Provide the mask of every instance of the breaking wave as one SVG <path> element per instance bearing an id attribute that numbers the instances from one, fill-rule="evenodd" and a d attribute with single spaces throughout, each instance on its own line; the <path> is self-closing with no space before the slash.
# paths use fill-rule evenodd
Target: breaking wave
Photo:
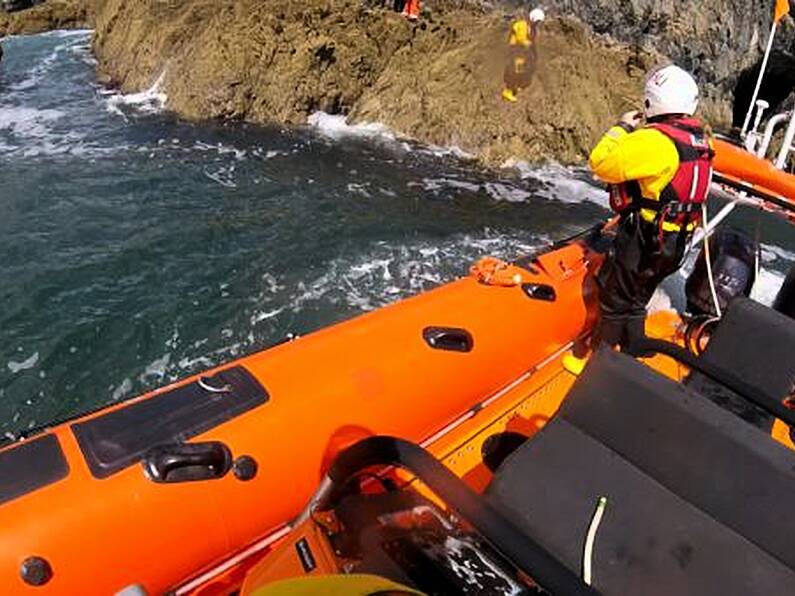
<path id="1" fill-rule="evenodd" d="M 302 327 L 302 314 L 331 306 L 340 313 L 350 316 L 373 310 L 467 275 L 470 265 L 486 254 L 508 259 L 537 250 L 550 242 L 549 237 L 508 234 L 487 230 L 477 235 L 458 235 L 441 242 L 423 241 L 406 244 L 376 242 L 364 253 L 335 259 L 328 263 L 321 274 L 303 279 L 280 278 L 268 273 L 262 274 L 260 290 L 252 297 L 253 306 L 246 315 L 247 325 L 219 330 L 224 346 L 208 352 L 207 343 L 218 343 L 218 337 L 185 344 L 181 339 L 177 331 L 169 343 L 170 351 L 147 365 L 138 380 L 156 385 L 193 373 L 256 349 L 276 335 L 310 331 Z"/>
<path id="2" fill-rule="evenodd" d="M 315 113 L 301 130 L 272 129 L 227 123 L 187 123 L 157 115 L 167 108 L 163 72 L 148 90 L 127 95 L 97 88 L 88 46 L 89 31 L 12 39 L 1 76 L 14 88 L 0 98 L 0 159 L 3 163 L 0 248 L 5 310 L 0 315 L 4 339 L 0 349 L 0 433 L 123 398 L 273 344 L 288 333 L 303 333 L 377 308 L 466 275 L 471 264 L 485 254 L 510 259 L 605 217 L 606 195 L 585 170 L 550 164 L 538 167 L 515 161 L 496 172 L 480 168 L 463 149 L 420 145 L 377 123 L 349 124 L 343 116 Z M 762 273 L 754 295 L 769 303 L 794 257 L 790 244 L 762 246 Z M 676 276 L 655 298 L 653 308 L 665 308 L 681 301 L 683 276 Z M 42 174 L 35 198 L 30 191 L 32 174 Z"/>
<path id="3" fill-rule="evenodd" d="M 106 102 L 106 107 L 109 112 L 127 119 L 130 111 L 145 114 L 155 114 L 163 112 L 166 108 L 168 97 L 162 90 L 166 74 L 165 69 L 157 78 L 149 89 L 136 93 L 124 94 L 118 91 L 101 89 L 99 92 Z"/>
<path id="4" fill-rule="evenodd" d="M 367 123 L 349 124 L 345 116 L 341 115 L 334 115 L 323 112 L 315 112 L 308 117 L 307 123 L 322 135 L 335 140 L 354 137 L 372 139 L 379 139 L 389 141 L 396 141 L 399 137 L 385 125 L 380 123 Z"/>

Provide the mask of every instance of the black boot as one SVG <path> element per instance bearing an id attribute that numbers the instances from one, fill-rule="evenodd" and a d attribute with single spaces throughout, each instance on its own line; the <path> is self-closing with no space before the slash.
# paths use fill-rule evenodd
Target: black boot
<path id="1" fill-rule="evenodd" d="M 636 358 L 646 358 L 654 356 L 656 352 L 644 348 L 643 343 L 647 338 L 645 331 L 645 316 L 634 316 L 629 318 L 625 319 L 624 336 L 624 340 L 622 343 L 622 351 Z"/>
<path id="2" fill-rule="evenodd" d="M 614 348 L 622 344 L 625 330 L 625 323 L 623 317 L 617 317 L 600 313 L 599 319 L 594 329 L 591 341 L 591 347 L 592 351 L 596 351 L 599 346 L 603 344 L 608 346 Z"/>

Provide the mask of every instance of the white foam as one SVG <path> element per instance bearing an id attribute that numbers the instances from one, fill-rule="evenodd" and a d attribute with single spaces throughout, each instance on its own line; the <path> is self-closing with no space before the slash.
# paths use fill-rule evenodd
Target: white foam
<path id="1" fill-rule="evenodd" d="M 93 29 L 59 29 L 35 35 L 45 37 L 65 38 L 87 36 L 93 35 L 94 31 Z"/>
<path id="2" fill-rule="evenodd" d="M 778 246 L 769 244 L 761 243 L 761 256 L 762 262 L 769 263 L 774 262 L 778 260 L 782 260 L 789 263 L 795 263 L 795 252 L 790 251 Z"/>
<path id="3" fill-rule="evenodd" d="M 276 316 L 281 313 L 285 309 L 282 307 L 278 308 L 264 312 L 254 314 L 251 318 L 251 326 L 255 325 L 261 322 L 272 318 Z"/>
<path id="4" fill-rule="evenodd" d="M 334 115 L 319 111 L 310 115 L 307 119 L 307 124 L 315 129 L 322 135 L 327 138 L 338 141 L 347 138 L 362 138 L 385 142 L 406 152 L 413 152 L 440 157 L 453 157 L 466 160 L 471 160 L 475 157 L 456 145 L 446 146 L 440 146 L 432 144 L 418 144 L 410 141 L 408 137 L 391 129 L 383 123 L 373 122 L 349 123 L 345 115 Z"/>
<path id="5" fill-rule="evenodd" d="M 243 161 L 247 155 L 247 151 L 230 145 L 226 145 L 220 142 L 213 144 L 209 144 L 202 141 L 198 141 L 193 144 L 193 149 L 204 152 L 215 152 L 220 156 L 229 155 L 233 155 L 237 161 Z M 164 144 L 165 140 L 161 139 L 158 144 Z M 172 140 L 172 144 L 175 144 L 175 140 Z"/>
<path id="6" fill-rule="evenodd" d="M 504 596 L 518 596 L 526 591 L 516 580 L 495 564 L 493 560 L 482 555 L 469 539 L 448 536 L 442 545 L 432 546 L 429 550 L 435 557 L 445 560 L 448 567 L 461 583 L 467 586 L 466 593 L 498 593 Z M 494 585 L 500 585 L 499 591 L 494 589 Z"/>
<path id="7" fill-rule="evenodd" d="M 132 382 L 129 378 L 125 378 L 119 386 L 114 388 L 111 395 L 111 401 L 117 401 L 130 394 L 133 388 Z"/>
<path id="8" fill-rule="evenodd" d="M 267 284 L 267 291 L 271 293 L 275 293 L 284 288 L 278 281 L 274 275 L 266 272 L 261 275 L 262 280 Z"/>
<path id="9" fill-rule="evenodd" d="M 0 36 L 0 41 L 9 41 L 18 39 L 22 39 L 34 37 L 39 38 L 47 38 L 51 37 L 60 38 L 64 38 L 87 35 L 92 35 L 95 31 L 92 29 L 55 29 L 49 31 L 37 33 L 29 33 L 15 34 Z"/>
<path id="10" fill-rule="evenodd" d="M 439 157 L 453 157 L 465 160 L 471 160 L 475 159 L 475 156 L 459 147 L 455 145 L 444 147 L 431 144 L 423 146 L 418 150 L 418 152 Z"/>
<path id="11" fill-rule="evenodd" d="M 512 258 L 535 250 L 548 241 L 545 237 L 531 237 L 519 234 L 509 235 L 486 230 L 478 235 L 458 235 L 441 242 L 429 240 L 397 245 L 381 242 L 375 243 L 369 251 L 354 257 L 341 257 L 330 262 L 319 277 L 300 281 L 292 288 L 273 296 L 263 297 L 266 303 L 283 305 L 287 302 L 289 311 L 298 312 L 319 302 L 348 306 L 360 311 L 368 311 L 452 280 L 466 273 L 473 262 L 484 255 L 491 255 L 501 258 Z"/>
<path id="12" fill-rule="evenodd" d="M 13 375 L 14 374 L 26 370 L 28 370 L 36 366 L 39 360 L 39 352 L 36 352 L 26 359 L 20 362 L 14 361 L 9 361 L 6 365 Z"/>
<path id="13" fill-rule="evenodd" d="M 422 185 L 427 191 L 438 192 L 446 189 L 463 190 L 473 192 L 484 191 L 496 201 L 523 202 L 533 196 L 569 203 L 591 202 L 609 208 L 607 193 L 603 190 L 578 178 L 585 175 L 584 171 L 555 164 L 548 164 L 540 166 L 533 166 L 526 162 L 510 160 L 503 164 L 503 168 L 509 168 L 518 172 L 524 184 L 520 185 L 505 180 L 480 184 L 448 177 L 432 178 L 423 178 Z M 540 184 L 536 187 L 525 181 L 534 181 Z"/>
<path id="14" fill-rule="evenodd" d="M 215 362 L 211 359 L 205 356 L 200 356 L 196 358 L 183 357 L 178 363 L 178 366 L 182 371 L 189 370 L 187 371 L 200 369 L 202 370 L 210 368 L 215 365 Z"/>
<path id="15" fill-rule="evenodd" d="M 373 195 L 367 190 L 368 183 L 348 183 L 346 188 L 349 193 L 354 194 L 358 194 L 367 198 L 369 198 Z"/>
<path id="16" fill-rule="evenodd" d="M 339 115 L 333 115 L 323 112 L 315 112 L 308 117 L 307 123 L 323 135 L 332 139 L 339 140 L 346 137 L 377 138 L 393 141 L 397 140 L 397 135 L 385 125 L 380 123 L 361 123 L 349 124 L 345 116 Z"/>
<path id="17" fill-rule="evenodd" d="M 18 106 L 13 107 L 0 107 L 0 131 L 6 130 L 15 137 L 25 139 L 38 139 L 45 138 L 51 135 L 51 130 L 48 125 L 64 116 L 63 112 L 53 109 L 40 109 Z"/>
<path id="18" fill-rule="evenodd" d="M 751 298 L 759 302 L 768 306 L 772 305 L 784 281 L 785 276 L 778 272 L 767 269 L 763 267 L 760 271 L 751 293 Z"/>
<path id="19" fill-rule="evenodd" d="M 238 188 L 233 176 L 234 168 L 221 168 L 213 172 L 204 169 L 203 172 L 205 176 L 220 185 L 227 188 L 233 189 Z"/>
<path id="20" fill-rule="evenodd" d="M 168 369 L 171 359 L 171 353 L 167 353 L 163 356 L 155 360 L 147 366 L 138 379 L 142 382 L 146 382 L 151 379 L 160 380 L 164 378 Z"/>
<path id="21" fill-rule="evenodd" d="M 433 192 L 440 191 L 446 189 L 462 190 L 475 193 L 481 191 L 481 184 L 470 182 L 453 178 L 443 177 L 441 178 L 424 178 L 422 182 L 424 189 Z"/>
<path id="22" fill-rule="evenodd" d="M 147 114 L 160 113 L 166 108 L 168 96 L 161 90 L 167 73 L 164 69 L 149 89 L 137 93 L 125 94 L 113 91 L 100 91 L 100 94 L 105 96 L 106 106 L 107 110 L 112 113 L 127 118 L 120 106 L 127 106 L 138 112 Z"/>
<path id="23" fill-rule="evenodd" d="M 35 64 L 28 72 L 28 77 L 20 82 L 12 84 L 8 87 L 9 91 L 14 92 L 24 91 L 34 87 L 46 80 L 46 75 L 50 73 L 60 62 L 61 56 L 65 51 L 88 53 L 90 56 L 90 47 L 85 43 L 90 36 L 91 31 L 81 30 L 76 31 L 59 31 L 60 35 L 51 35 L 55 37 L 68 39 L 67 41 L 54 47 L 50 54 L 45 57 Z"/>
<path id="24" fill-rule="evenodd" d="M 507 183 L 495 182 L 489 182 L 484 185 L 484 189 L 489 196 L 498 201 L 517 202 L 524 202 L 531 196 L 530 192 L 526 190 Z"/>
<path id="25" fill-rule="evenodd" d="M 590 202 L 609 209 L 609 201 L 607 192 L 603 189 L 582 179 L 589 175 L 586 169 L 580 168 L 565 167 L 554 162 L 538 166 L 534 166 L 525 161 L 510 159 L 503 163 L 501 167 L 514 170 L 518 173 L 522 179 L 532 179 L 540 182 L 542 186 L 536 193 L 541 197 L 566 203 L 575 203 Z"/>
<path id="26" fill-rule="evenodd" d="M 31 76 L 17 83 L 13 84 L 9 86 L 9 90 L 14 91 L 21 91 L 29 89 L 35 87 L 39 81 L 38 77 Z"/>

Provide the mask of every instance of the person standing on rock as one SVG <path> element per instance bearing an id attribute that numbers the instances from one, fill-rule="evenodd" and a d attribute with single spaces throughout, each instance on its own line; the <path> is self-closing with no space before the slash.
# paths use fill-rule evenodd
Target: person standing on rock
<path id="1" fill-rule="evenodd" d="M 410 20 L 417 20 L 420 15 L 420 0 L 405 0 L 403 3 L 403 8 L 402 15 Z"/>
<path id="2" fill-rule="evenodd" d="M 643 356 L 636 343 L 645 337 L 646 307 L 662 280 L 680 268 L 693 231 L 700 224 L 711 181 L 713 152 L 709 133 L 703 124 L 693 116 L 698 104 L 699 88 L 690 74 L 673 64 L 651 73 L 647 78 L 644 101 L 645 126 L 641 125 L 641 111 L 627 112 L 601 139 L 590 154 L 589 164 L 595 175 L 610 186 L 610 204 L 619 217 L 616 236 L 598 275 L 600 317 L 592 342 L 592 349 L 601 342 L 638 356 Z M 569 360 L 570 367 L 581 368 L 583 363 Z"/>
<path id="3" fill-rule="evenodd" d="M 544 21 L 545 15 L 543 9 L 537 8 L 529 13 L 528 19 L 518 18 L 512 23 L 509 41 L 509 55 L 504 74 L 504 88 L 502 92 L 502 99 L 511 102 L 516 102 L 519 90 L 529 86 L 535 73 L 538 59 L 537 50 L 537 45 L 540 23 Z"/>

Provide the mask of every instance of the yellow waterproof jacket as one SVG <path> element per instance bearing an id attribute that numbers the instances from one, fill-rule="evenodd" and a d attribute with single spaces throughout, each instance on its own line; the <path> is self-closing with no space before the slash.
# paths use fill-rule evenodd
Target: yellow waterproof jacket
<path id="1" fill-rule="evenodd" d="M 671 182 L 679 167 L 679 156 L 674 142 L 663 133 L 652 128 L 643 128 L 629 133 L 619 126 L 613 126 L 600 140 L 591 153 L 589 160 L 589 165 L 596 176 L 608 184 L 618 184 L 633 180 L 639 183 L 643 198 L 659 200 L 661 191 Z"/>
<path id="2" fill-rule="evenodd" d="M 609 184 L 619 184 L 630 181 L 638 181 L 643 198 L 659 201 L 661 193 L 672 181 L 680 165 L 679 155 L 674 142 L 662 132 L 652 128 L 642 128 L 632 132 L 628 132 L 616 124 L 603 136 L 592 151 L 589 160 L 589 164 L 596 177 Z M 649 222 L 654 222 L 658 212 L 652 209 L 642 208 L 639 213 L 643 219 Z M 672 232 L 680 229 L 679 225 L 669 222 L 662 222 L 663 230 Z M 696 223 L 690 223 L 687 230 L 695 229 Z"/>
<path id="3" fill-rule="evenodd" d="M 528 23 L 528 21 L 523 19 L 518 19 L 512 23 L 509 44 L 513 46 L 517 45 L 521 46 L 528 47 L 533 43 L 532 34 L 532 30 Z"/>

